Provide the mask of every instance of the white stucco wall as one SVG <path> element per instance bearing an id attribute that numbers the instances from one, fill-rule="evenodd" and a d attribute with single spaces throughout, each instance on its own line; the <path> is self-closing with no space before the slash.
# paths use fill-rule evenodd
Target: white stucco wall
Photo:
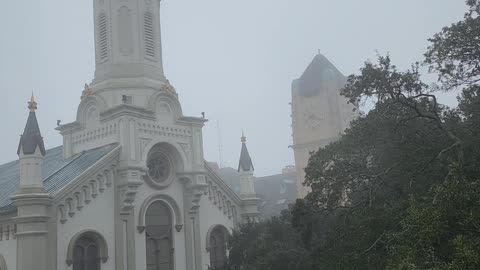
<path id="1" fill-rule="evenodd" d="M 66 264 L 68 246 L 72 238 L 78 233 L 85 230 L 93 230 L 99 232 L 106 240 L 108 247 L 108 260 L 106 263 L 102 263 L 101 268 L 103 270 L 115 270 L 115 239 L 114 216 L 114 189 L 112 185 L 102 193 L 98 193 L 97 197 L 92 199 L 90 203 L 85 205 L 80 211 L 77 211 L 73 217 L 69 217 L 65 225 L 58 222 L 57 229 L 57 269 L 71 270 L 73 268 Z"/>
<path id="2" fill-rule="evenodd" d="M 152 189 L 147 183 L 144 183 L 138 190 L 136 198 L 134 212 L 135 210 L 135 222 L 137 223 L 139 218 L 141 205 L 152 195 L 162 194 L 170 196 L 177 204 L 179 209 L 182 211 L 184 206 L 183 201 L 183 184 L 176 178 L 168 188 L 161 190 Z M 174 269 L 179 270 L 186 269 L 185 239 L 185 225 L 179 233 L 173 228 L 174 252 Z M 139 233 L 136 229 L 135 234 L 135 248 L 136 270 L 146 270 L 146 245 L 145 232 Z M 175 216 L 172 217 L 173 226 L 175 225 Z"/>
<path id="3" fill-rule="evenodd" d="M 200 202 L 200 226 L 201 236 L 202 258 L 203 270 L 207 270 L 207 265 L 210 265 L 210 254 L 206 251 L 207 243 L 207 234 L 210 229 L 214 226 L 218 225 L 222 225 L 227 228 L 230 232 L 234 229 L 234 221 L 233 217 L 229 219 L 228 215 L 224 214 L 223 209 L 219 209 L 217 205 L 214 205 L 212 201 L 208 199 L 208 196 L 203 196 Z"/>
<path id="4" fill-rule="evenodd" d="M 9 238 L 11 240 L 7 240 L 3 239 L 0 243 L 0 255 L 2 255 L 7 265 L 7 269 L 5 270 L 15 270 L 16 268 L 16 263 L 17 243 L 16 239 Z M 5 269 L 0 269 L 3 270 Z"/>

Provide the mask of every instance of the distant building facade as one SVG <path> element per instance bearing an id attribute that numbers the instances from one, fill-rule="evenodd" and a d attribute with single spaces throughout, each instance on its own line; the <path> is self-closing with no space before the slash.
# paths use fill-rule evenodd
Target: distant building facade
<path id="1" fill-rule="evenodd" d="M 208 166 L 203 157 L 202 131 L 206 118 L 184 116 L 176 90 L 166 79 L 163 72 L 160 30 L 160 0 L 93 0 L 94 11 L 96 68 L 93 83 L 84 87 L 75 122 L 59 125 L 57 129 L 63 137 L 63 145 L 50 149 L 45 149 L 36 115 L 37 103 L 31 97 L 27 121 L 18 146 L 18 160 L 0 166 L 0 270 L 193 270 L 224 269 L 227 257 L 226 241 L 231 231 L 241 223 L 258 219 L 258 202 L 253 183 L 253 166 L 243 139 L 239 170 L 240 188 L 236 194 L 213 169 Z"/>
<path id="2" fill-rule="evenodd" d="M 261 220 L 265 220 L 274 216 L 279 216 L 283 210 L 288 209 L 289 205 L 294 203 L 297 197 L 297 190 L 296 182 L 297 172 L 294 166 L 287 166 L 278 174 L 254 178 L 254 186 L 257 196 L 260 200 L 258 208 Z M 228 167 L 220 168 L 214 163 L 210 163 L 212 168 L 216 168 L 217 172 L 226 183 L 235 191 L 239 194 L 240 188 L 240 175 L 236 169 Z"/>
<path id="3" fill-rule="evenodd" d="M 293 146 L 292 144 L 295 160 L 295 164 L 297 171 L 297 190 L 299 199 L 305 197 L 310 190 L 303 185 L 305 178 L 304 168 L 308 165 L 310 153 L 319 149 L 338 139 L 341 133 L 348 127 L 350 122 L 354 117 L 353 106 L 347 103 L 347 99 L 339 94 L 346 82 L 346 78 L 326 57 L 319 53 L 315 57 L 299 79 L 294 80 L 292 84 L 292 94 L 291 109 Z"/>

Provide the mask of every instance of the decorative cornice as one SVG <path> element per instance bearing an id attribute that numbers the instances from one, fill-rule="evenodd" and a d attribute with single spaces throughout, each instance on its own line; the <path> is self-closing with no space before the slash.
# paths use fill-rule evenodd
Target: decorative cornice
<path id="1" fill-rule="evenodd" d="M 68 184 L 63 187 L 53 194 L 54 198 L 54 203 L 61 201 L 64 197 L 71 193 L 80 186 L 86 181 L 90 180 L 95 175 L 105 167 L 109 165 L 109 163 L 113 163 L 116 165 L 117 161 L 115 160 L 117 159 L 122 147 L 118 145 L 103 157 L 96 162 L 86 170 L 83 172 Z"/>
<path id="2" fill-rule="evenodd" d="M 110 120 L 111 119 L 126 115 L 130 116 L 134 116 L 139 118 L 151 120 L 155 120 L 155 113 L 152 111 L 148 109 L 142 107 L 126 104 L 122 104 L 108 109 L 100 114 L 101 118 L 101 122 Z"/>
<path id="3" fill-rule="evenodd" d="M 207 170 L 209 174 L 211 180 L 224 192 L 230 197 L 235 204 L 240 205 L 242 204 L 242 201 L 238 194 L 233 191 L 220 177 L 210 166 L 209 167 L 206 161 L 204 163 Z"/>
<path id="4" fill-rule="evenodd" d="M 177 173 L 178 178 L 184 182 L 185 188 L 185 195 L 188 196 L 187 200 L 189 204 L 188 207 L 190 213 L 196 213 L 200 207 L 199 203 L 202 196 L 208 185 L 206 179 L 207 179 L 206 172 L 195 172 Z"/>

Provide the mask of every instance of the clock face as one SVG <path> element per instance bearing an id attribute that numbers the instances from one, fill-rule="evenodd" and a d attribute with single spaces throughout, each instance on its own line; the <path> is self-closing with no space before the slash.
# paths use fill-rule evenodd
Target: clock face
<path id="1" fill-rule="evenodd" d="M 311 130 L 318 129 L 321 125 L 324 120 L 324 117 L 322 117 L 322 111 L 321 113 L 322 108 L 317 100 L 313 99 L 309 98 L 311 99 L 305 99 L 304 101 L 304 105 L 302 109 L 301 125 L 306 127 L 310 129 Z"/>

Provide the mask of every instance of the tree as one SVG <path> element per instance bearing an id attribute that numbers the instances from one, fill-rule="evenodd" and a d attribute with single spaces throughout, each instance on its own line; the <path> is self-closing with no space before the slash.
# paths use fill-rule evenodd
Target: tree
<path id="1" fill-rule="evenodd" d="M 251 223 L 241 226 L 239 230 L 235 231 L 229 241 L 229 263 L 227 269 L 232 270 L 311 270 L 315 269 L 309 260 L 310 256 L 307 250 L 303 247 L 298 234 L 291 226 L 289 213 L 287 212 L 281 217 L 272 219 L 262 223 Z"/>
<path id="2" fill-rule="evenodd" d="M 430 65 L 430 70 L 438 73 L 439 77 L 439 81 L 443 83 L 444 88 L 448 90 L 459 86 L 477 84 L 480 80 L 480 64 L 478 60 L 480 57 L 480 0 L 468 0 L 469 11 L 464 15 L 464 20 L 453 24 L 448 27 L 444 27 L 442 31 L 436 34 L 429 40 L 432 44 L 428 49 L 425 55 L 426 59 L 426 63 Z"/>
<path id="3" fill-rule="evenodd" d="M 312 154 L 306 169 L 306 183 L 312 190 L 305 200 L 298 200 L 283 217 L 262 223 L 248 225 L 235 233 L 230 246 L 230 267 L 235 270 L 264 269 L 331 269 L 354 270 L 381 269 L 400 270 L 429 269 L 433 270 L 480 269 L 480 31 L 480 0 L 467 0 L 469 9 L 462 21 L 445 28 L 430 40 L 432 44 L 427 51 L 424 63 L 439 75 L 439 85 L 432 87 L 421 81 L 418 62 L 406 71 L 400 71 L 393 65 L 389 56 L 379 56 L 376 63 L 366 62 L 358 75 L 350 75 L 342 94 L 357 106 L 368 99 L 373 100 L 375 108 L 353 122 L 340 139 Z M 438 103 L 435 95 L 438 90 L 450 91 L 462 87 L 458 107 L 449 108 Z"/>

